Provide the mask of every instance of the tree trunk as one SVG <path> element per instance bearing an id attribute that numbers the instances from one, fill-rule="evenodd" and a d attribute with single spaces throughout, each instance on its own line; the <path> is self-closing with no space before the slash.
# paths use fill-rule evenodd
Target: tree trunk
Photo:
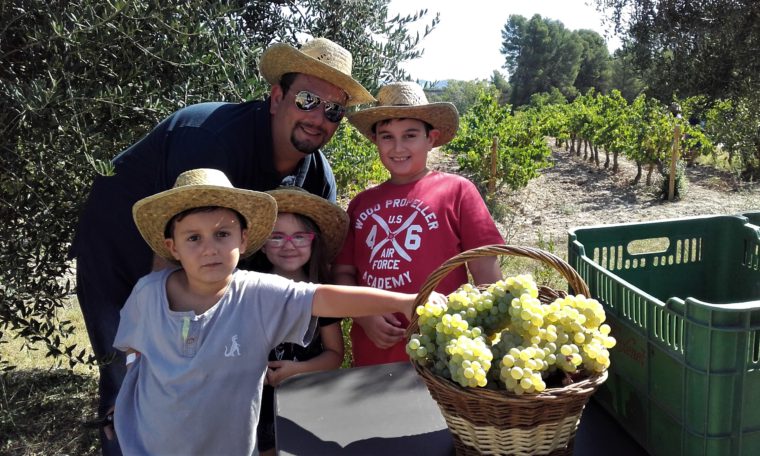
<path id="1" fill-rule="evenodd" d="M 570 141 L 570 147 L 569 152 L 571 155 L 575 153 L 575 135 L 571 135 L 570 138 L 569 143 Z"/>
<path id="2" fill-rule="evenodd" d="M 650 186 L 652 182 L 651 179 L 652 174 L 654 170 L 655 166 L 655 165 L 651 163 L 648 165 L 648 169 L 646 179 L 646 185 L 649 186 Z"/>
<path id="3" fill-rule="evenodd" d="M 609 169 L 610 163 L 610 153 L 608 149 L 605 149 L 605 154 L 606 158 L 605 160 L 604 167 L 605 169 Z"/>
<path id="4" fill-rule="evenodd" d="M 596 167 L 598 168 L 600 167 L 599 156 L 598 146 L 592 143 L 592 153 Z"/>
<path id="5" fill-rule="evenodd" d="M 618 162 L 619 152 L 614 150 L 613 155 L 613 165 L 612 170 L 615 175 L 619 172 L 619 160 Z"/>
<path id="6" fill-rule="evenodd" d="M 584 161 L 588 160 L 588 142 L 586 139 L 582 139 L 583 143 L 583 159 Z"/>
<path id="7" fill-rule="evenodd" d="M 631 184 L 634 185 L 638 184 L 641 178 L 642 174 L 643 171 L 641 162 L 637 161 L 636 163 L 637 167 L 637 173 L 633 180 Z"/>

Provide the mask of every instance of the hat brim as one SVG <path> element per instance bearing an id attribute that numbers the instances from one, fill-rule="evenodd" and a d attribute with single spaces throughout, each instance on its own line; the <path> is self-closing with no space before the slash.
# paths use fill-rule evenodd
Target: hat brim
<path id="1" fill-rule="evenodd" d="M 339 206 L 325 199 L 302 190 L 290 189 L 278 189 L 267 192 L 276 199 L 278 212 L 296 213 L 309 217 L 318 226 L 326 246 L 326 254 L 328 261 L 332 261 L 341 250 L 348 230 L 349 220 L 347 213 Z"/>
<path id="2" fill-rule="evenodd" d="M 261 74 L 268 83 L 272 85 L 279 84 L 281 76 L 288 73 L 301 73 L 311 75 L 326 81 L 340 88 L 346 92 L 349 98 L 347 105 L 351 106 L 375 102 L 375 98 L 358 82 L 351 77 L 320 61 L 305 54 L 286 43 L 276 43 L 265 50 L 261 57 L 259 65 Z"/>
<path id="3" fill-rule="evenodd" d="M 406 118 L 424 121 L 440 132 L 439 136 L 432 146 L 437 147 L 448 143 L 455 137 L 459 122 L 459 116 L 454 104 L 446 102 L 440 102 L 414 106 L 379 106 L 360 110 L 348 115 L 349 122 L 357 128 L 364 136 L 373 141 L 372 126 L 381 120 Z"/>
<path id="4" fill-rule="evenodd" d="M 277 206 L 273 197 L 262 192 L 211 185 L 194 185 L 190 187 L 176 187 L 142 199 L 133 205 L 133 217 L 139 231 L 154 252 L 163 258 L 174 261 L 174 257 L 164 243 L 164 233 L 166 225 L 175 215 L 192 208 L 210 206 L 219 206 L 237 211 L 245 218 L 247 226 L 247 242 L 245 250 L 241 252 L 241 258 L 249 256 L 261 247 L 271 233 L 276 220 Z"/>

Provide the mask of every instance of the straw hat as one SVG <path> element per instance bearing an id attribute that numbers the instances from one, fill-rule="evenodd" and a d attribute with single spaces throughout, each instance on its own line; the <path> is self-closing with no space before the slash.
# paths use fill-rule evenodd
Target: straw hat
<path id="1" fill-rule="evenodd" d="M 302 45 L 299 50 L 286 43 L 275 43 L 265 50 L 260 59 L 260 71 L 265 80 L 274 85 L 279 83 L 282 75 L 289 73 L 301 73 L 311 75 L 326 81 L 344 90 L 349 95 L 348 106 L 376 101 L 368 91 L 358 82 L 352 78 L 352 57 L 351 53 L 339 45 L 325 38 L 316 38 Z"/>
<path id="2" fill-rule="evenodd" d="M 234 188 L 225 174 L 217 169 L 196 169 L 187 171 L 179 175 L 173 188 L 142 199 L 133 205 L 133 217 L 140 233 L 155 253 L 174 262 L 174 258 L 164 243 L 164 234 L 166 226 L 172 217 L 188 209 L 207 206 L 218 206 L 232 209 L 240 213 L 247 221 L 247 245 L 240 258 L 248 256 L 260 248 L 271 233 L 276 219 L 277 207 L 273 198 L 265 193 L 249 190 Z"/>
<path id="3" fill-rule="evenodd" d="M 318 196 L 312 194 L 298 187 L 281 187 L 268 192 L 277 202 L 278 212 L 297 213 L 310 218 L 318 226 L 325 243 L 327 251 L 326 255 L 329 262 L 340 252 L 348 229 L 349 219 L 347 213 L 338 205 Z"/>
<path id="4" fill-rule="evenodd" d="M 456 134 L 458 128 L 459 118 L 458 112 L 454 104 L 446 102 L 429 103 L 421 86 L 413 82 L 395 82 L 383 86 L 379 91 L 377 97 L 379 105 L 349 114 L 348 120 L 366 137 L 373 141 L 372 128 L 377 122 L 388 119 L 407 118 L 425 121 L 440 132 L 439 137 L 433 145 L 435 147 L 448 143 Z"/>

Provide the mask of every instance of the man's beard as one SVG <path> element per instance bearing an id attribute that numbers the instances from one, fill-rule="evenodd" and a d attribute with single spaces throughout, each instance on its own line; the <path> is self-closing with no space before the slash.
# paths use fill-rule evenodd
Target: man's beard
<path id="1" fill-rule="evenodd" d="M 324 142 L 316 145 L 315 146 L 313 141 L 303 140 L 299 140 L 296 134 L 296 129 L 300 128 L 300 123 L 295 126 L 292 132 L 290 140 L 295 149 L 302 153 L 307 154 L 312 154 L 316 152 L 325 144 Z M 322 131 L 323 135 L 327 136 L 326 132 Z"/>

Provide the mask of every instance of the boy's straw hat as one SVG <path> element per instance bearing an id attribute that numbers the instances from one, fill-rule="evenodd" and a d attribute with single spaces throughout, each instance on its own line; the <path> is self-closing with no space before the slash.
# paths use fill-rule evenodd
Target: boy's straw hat
<path id="1" fill-rule="evenodd" d="M 298 50 L 286 43 L 275 43 L 265 50 L 261 57 L 259 66 L 262 76 L 272 85 L 278 84 L 282 75 L 289 73 L 299 73 L 311 75 L 326 81 L 344 90 L 349 95 L 348 106 L 377 101 L 359 82 L 352 78 L 352 57 L 351 53 L 339 45 L 325 38 L 316 38 L 304 44 Z"/>
<path id="2" fill-rule="evenodd" d="M 133 205 L 133 217 L 138 229 L 143 237 L 155 253 L 164 258 L 174 261 L 174 257 L 164 244 L 165 227 L 172 217 L 188 209 L 209 206 L 218 206 L 235 210 L 246 219 L 248 236 L 246 249 L 241 253 L 241 258 L 248 256 L 260 248 L 271 233 L 276 219 L 277 207 L 274 198 L 263 192 L 234 188 L 225 174 L 217 169 L 192 169 L 179 175 L 173 188 L 142 199 Z"/>
<path id="3" fill-rule="evenodd" d="M 377 106 L 358 111 L 348 116 L 349 121 L 368 139 L 373 140 L 372 128 L 377 122 L 388 119 L 409 118 L 423 121 L 440 131 L 440 135 L 433 145 L 435 147 L 448 143 L 456 134 L 460 117 L 454 104 L 446 102 L 429 103 L 421 86 L 413 82 L 395 82 L 384 86 L 380 89 L 377 96 L 378 102 Z"/>
<path id="4" fill-rule="evenodd" d="M 287 186 L 267 192 L 276 200 L 278 212 L 283 213 L 294 213 L 303 215 L 311 219 L 319 228 L 326 247 L 326 256 L 328 261 L 332 261 L 339 252 L 342 247 L 348 230 L 349 218 L 346 212 L 338 205 L 318 196 L 312 194 L 298 187 Z"/>

